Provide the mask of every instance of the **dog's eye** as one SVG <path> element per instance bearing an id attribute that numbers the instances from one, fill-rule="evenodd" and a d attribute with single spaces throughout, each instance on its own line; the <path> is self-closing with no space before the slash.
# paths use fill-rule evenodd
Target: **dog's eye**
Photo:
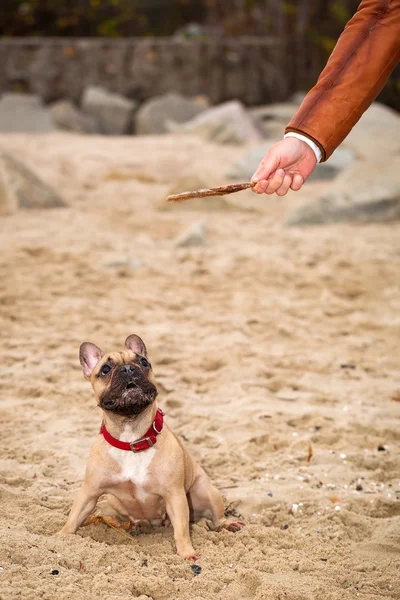
<path id="1" fill-rule="evenodd" d="M 105 375 L 109 373 L 111 371 L 111 367 L 109 365 L 105 364 L 101 369 L 101 373 Z"/>
<path id="2" fill-rule="evenodd" d="M 147 360 L 147 359 L 141 357 L 139 360 L 139 364 L 145 369 L 150 367 L 150 363 Z"/>

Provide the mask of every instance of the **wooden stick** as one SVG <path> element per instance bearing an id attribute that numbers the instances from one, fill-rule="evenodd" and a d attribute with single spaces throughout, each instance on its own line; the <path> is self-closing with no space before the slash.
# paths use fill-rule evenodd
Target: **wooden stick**
<path id="1" fill-rule="evenodd" d="M 247 182 L 243 183 L 233 184 L 211 188 L 207 188 L 194 191 L 190 191 L 168 196 L 167 199 L 168 202 L 179 202 L 187 200 L 194 198 L 199 198 L 211 196 L 219 196 L 227 194 L 235 193 L 253 187 L 256 183 Z"/>

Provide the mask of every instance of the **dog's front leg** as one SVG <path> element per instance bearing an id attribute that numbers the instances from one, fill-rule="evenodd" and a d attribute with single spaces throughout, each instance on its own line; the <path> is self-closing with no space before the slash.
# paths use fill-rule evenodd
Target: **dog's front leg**
<path id="1" fill-rule="evenodd" d="M 80 527 L 96 506 L 97 501 L 101 494 L 99 490 L 90 488 L 87 484 L 84 483 L 78 492 L 75 498 L 68 518 L 66 523 L 60 532 L 61 534 L 75 533 L 79 527 Z"/>
<path id="2" fill-rule="evenodd" d="M 174 530 L 174 537 L 178 554 L 185 559 L 190 560 L 197 560 L 198 558 L 195 553 L 190 539 L 189 528 L 189 508 L 185 491 L 183 488 L 181 490 L 173 492 L 165 498 L 167 513 Z"/>

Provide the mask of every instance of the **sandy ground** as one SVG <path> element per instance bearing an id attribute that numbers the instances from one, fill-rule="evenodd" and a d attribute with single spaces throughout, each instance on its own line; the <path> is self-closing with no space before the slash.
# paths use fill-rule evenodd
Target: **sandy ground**
<path id="1" fill-rule="evenodd" d="M 232 200 L 232 211 L 159 210 L 169 186 L 178 176 L 199 174 L 212 184 L 225 182 L 230 163 L 243 151 L 176 137 L 115 139 L 56 134 L 42 137 L 2 136 L 0 145 L 21 157 L 64 196 L 69 208 L 42 212 L 22 212 L 1 220 L 0 309 L 2 345 L 1 418 L 0 598 L 118 600 L 148 596 L 156 600 L 260 599 L 315 600 L 400 598 L 400 432 L 399 336 L 400 332 L 400 224 L 289 229 L 282 227 L 284 216 L 328 183 L 309 184 L 304 191 L 285 199 L 257 197 L 247 191 Z M 103 524 L 82 527 L 76 536 L 54 537 L 64 522 L 82 478 L 88 451 L 97 434 L 101 417 L 78 363 L 78 345 L 88 339 L 106 350 L 121 348 L 126 335 L 135 332 L 146 340 L 159 385 L 160 401 L 168 422 L 226 495 L 228 511 L 243 515 L 248 524 L 239 534 L 209 532 L 204 524 L 193 525 L 192 536 L 202 570 L 199 576 L 175 553 L 171 528 L 126 539 Z M 179 249 L 173 244 L 176 237 L 199 219 L 205 221 L 209 240 L 205 248 Z"/>

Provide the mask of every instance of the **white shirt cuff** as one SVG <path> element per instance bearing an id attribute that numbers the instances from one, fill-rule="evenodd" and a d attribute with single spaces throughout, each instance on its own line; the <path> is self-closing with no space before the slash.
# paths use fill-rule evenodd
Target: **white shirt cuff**
<path id="1" fill-rule="evenodd" d="M 318 163 L 320 162 L 322 155 L 321 151 L 317 144 L 314 142 L 309 138 L 303 135 L 299 134 L 295 132 L 290 132 L 286 134 L 285 133 L 284 138 L 290 137 L 294 137 L 305 142 L 313 151 L 316 157 Z"/>

